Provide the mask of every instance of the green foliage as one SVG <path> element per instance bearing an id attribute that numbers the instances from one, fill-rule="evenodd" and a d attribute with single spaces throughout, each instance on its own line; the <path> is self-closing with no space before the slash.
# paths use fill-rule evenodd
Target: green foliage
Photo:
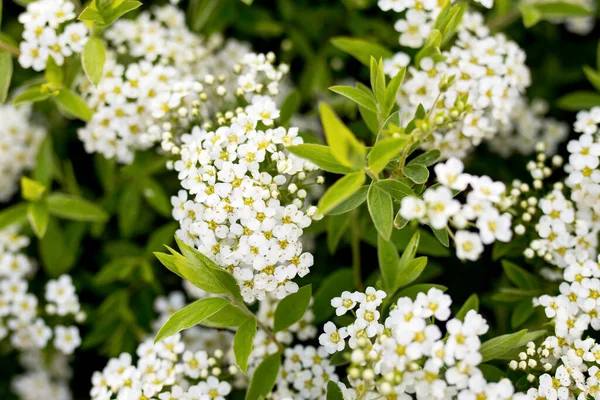
<path id="1" fill-rule="evenodd" d="M 218 297 L 210 297 L 208 298 L 198 300 L 171 315 L 167 321 L 159 331 L 155 338 L 155 343 L 161 340 L 198 324 L 222 309 L 229 304 L 229 300 Z"/>
<path id="2" fill-rule="evenodd" d="M 278 332 L 286 329 L 301 319 L 308 308 L 312 293 L 312 285 L 305 285 L 296 292 L 287 296 L 279 302 L 275 311 L 274 320 L 274 332 Z"/>
<path id="3" fill-rule="evenodd" d="M 103 76 L 103 72 L 106 59 L 106 50 L 103 41 L 95 37 L 91 37 L 85 45 L 82 55 L 82 63 L 83 69 L 91 83 L 97 86 Z"/>
<path id="4" fill-rule="evenodd" d="M 256 333 L 257 323 L 255 317 L 249 317 L 241 324 L 240 324 L 234 338 L 234 343 L 233 348 L 237 365 L 244 372 L 246 372 L 248 365 L 248 360 L 253 348 L 253 341 Z"/>
<path id="5" fill-rule="evenodd" d="M 520 342 L 526 333 L 526 329 L 520 331 L 495 337 L 482 343 L 480 350 L 482 357 L 482 361 L 485 362 L 499 358 L 514 349 L 520 347 Z"/>
<path id="6" fill-rule="evenodd" d="M 369 42 L 361 39 L 344 37 L 336 37 L 330 40 L 334 46 L 351 55 L 363 64 L 369 67 L 372 57 L 377 60 L 390 58 L 393 54 L 391 51 L 378 44 Z"/>
<path id="7" fill-rule="evenodd" d="M 345 176 L 339 180 L 326 191 L 319 201 L 318 208 L 321 213 L 326 214 L 340 204 L 349 198 L 360 189 L 366 179 L 364 172 L 354 172 Z"/>
<path id="8" fill-rule="evenodd" d="M 281 361 L 281 357 L 280 353 L 275 353 L 265 358 L 256 369 L 253 375 L 245 397 L 246 400 L 257 400 L 264 399 L 271 391 L 275 384 L 275 381 L 279 372 Z"/>

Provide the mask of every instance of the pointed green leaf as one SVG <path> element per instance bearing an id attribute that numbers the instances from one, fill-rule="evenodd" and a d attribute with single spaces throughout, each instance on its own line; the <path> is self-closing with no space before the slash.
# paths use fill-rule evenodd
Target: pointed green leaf
<path id="1" fill-rule="evenodd" d="M 513 349 L 518 346 L 521 339 L 526 333 L 528 329 L 525 329 L 514 333 L 502 335 L 491 339 L 481 344 L 480 352 L 482 356 L 482 362 L 485 362 L 499 358 Z"/>
<path id="2" fill-rule="evenodd" d="M 4 51 L 0 51 L 0 104 L 4 103 L 6 100 L 10 86 L 13 70 L 13 62 L 12 57 L 9 53 Z"/>
<path id="3" fill-rule="evenodd" d="M 465 317 L 468 311 L 473 310 L 478 311 L 479 307 L 479 299 L 477 295 L 476 294 L 472 294 L 465 302 L 460 309 L 455 315 L 454 317 L 462 321 Z"/>
<path id="4" fill-rule="evenodd" d="M 61 218 L 77 221 L 92 222 L 105 222 L 110 216 L 99 206 L 81 197 L 73 195 L 60 193 L 56 192 L 49 195 L 47 199 L 50 214 L 54 215 Z"/>
<path id="5" fill-rule="evenodd" d="M 346 37 L 335 37 L 331 39 L 332 44 L 339 49 L 349 54 L 366 66 L 370 66 L 370 58 L 373 57 L 378 60 L 379 58 L 385 59 L 390 58 L 394 55 L 391 51 L 378 44 L 369 42 L 365 40 Z"/>
<path id="6" fill-rule="evenodd" d="M 238 328 L 234 338 L 233 349 L 237 365 L 245 373 L 248 366 L 248 360 L 253 348 L 253 341 L 256 334 L 257 326 L 257 320 L 253 317 L 248 317 Z"/>
<path id="7" fill-rule="evenodd" d="M 502 260 L 501 263 L 505 273 L 512 283 L 516 285 L 518 288 L 525 289 L 539 289 L 541 286 L 541 282 L 536 276 L 515 264 L 511 262 L 506 260 Z"/>
<path id="8" fill-rule="evenodd" d="M 3 230 L 11 225 L 20 223 L 24 221 L 27 217 L 28 209 L 28 204 L 23 202 L 14 205 L 6 208 L 0 211 L 0 230 Z"/>
<path id="9" fill-rule="evenodd" d="M 306 143 L 294 146 L 290 146 L 286 148 L 292 154 L 310 161 L 325 171 L 340 174 L 345 174 L 353 172 L 352 168 L 340 164 L 333 156 L 329 147 L 323 145 Z"/>
<path id="10" fill-rule="evenodd" d="M 328 89 L 343 96 L 347 98 L 369 110 L 374 112 L 378 112 L 377 105 L 374 98 L 373 99 L 372 93 L 370 96 L 360 89 L 348 86 L 333 86 Z"/>
<path id="11" fill-rule="evenodd" d="M 409 139 L 406 137 L 390 138 L 381 140 L 376 143 L 370 151 L 368 157 L 369 169 L 376 174 L 379 174 L 388 164 L 392 160 L 404 149 Z"/>
<path id="12" fill-rule="evenodd" d="M 323 214 L 327 214 L 328 212 L 358 191 L 365 181 L 366 179 L 364 172 L 355 172 L 345 176 L 332 185 L 325 193 L 320 200 L 318 206 L 319 211 Z"/>
<path id="13" fill-rule="evenodd" d="M 325 133 L 326 138 L 332 155 L 342 165 L 352 168 L 356 170 L 364 168 L 365 162 L 365 148 L 355 137 L 353 133 L 348 129 L 327 104 L 321 103 L 320 110 L 321 120 Z"/>
<path id="14" fill-rule="evenodd" d="M 281 353 L 275 353 L 265 358 L 256 369 L 253 375 L 247 391 L 246 393 L 245 400 L 256 400 L 265 399 L 267 395 L 271 392 L 275 384 L 275 382 L 278 376 L 281 362 Z"/>
<path id="15" fill-rule="evenodd" d="M 342 392 L 338 384 L 330 380 L 327 384 L 327 389 L 326 400 L 344 400 L 344 397 Z"/>
<path id="16" fill-rule="evenodd" d="M 367 197 L 368 209 L 376 229 L 385 240 L 389 240 L 391 236 L 393 228 L 393 202 L 390 194 L 378 187 L 376 184 L 372 183 L 369 188 Z"/>
<path id="17" fill-rule="evenodd" d="M 424 166 L 420 164 L 410 164 L 405 166 L 402 170 L 403 174 L 414 182 L 418 184 L 426 183 L 429 177 L 429 173 L 428 169 Z"/>
<path id="18" fill-rule="evenodd" d="M 106 59 L 106 50 L 103 41 L 96 37 L 91 37 L 85 45 L 82 55 L 82 63 L 84 71 L 92 84 L 97 86 L 103 76 L 103 72 Z"/>
<path id="19" fill-rule="evenodd" d="M 72 91 L 69 89 L 61 89 L 55 99 L 68 113 L 84 121 L 89 121 L 93 114 L 92 110 L 88 107 L 84 100 Z"/>
<path id="20" fill-rule="evenodd" d="M 21 177 L 21 194 L 24 199 L 30 201 L 36 201 L 40 199 L 42 195 L 46 192 L 47 188 L 43 185 L 38 182 L 27 177 Z"/>
<path id="21" fill-rule="evenodd" d="M 577 111 L 585 109 L 589 109 L 596 106 L 600 106 L 600 94 L 595 92 L 589 91 L 577 91 L 566 95 L 558 99 L 557 104 L 559 108 L 569 111 Z"/>
<path id="22" fill-rule="evenodd" d="M 48 206 L 42 201 L 37 201 L 29 204 L 28 209 L 28 213 L 27 215 L 32 228 L 37 237 L 41 238 L 45 235 L 49 220 Z"/>
<path id="23" fill-rule="evenodd" d="M 198 324 L 208 317 L 216 313 L 230 303 L 229 300 L 219 297 L 210 297 L 195 301 L 187 306 L 171 315 L 167 321 L 159 331 L 156 336 L 154 341 L 155 343 L 161 340 Z"/>
<path id="24" fill-rule="evenodd" d="M 330 211 L 329 210 L 328 215 L 339 215 L 344 214 L 355 209 L 361 205 L 366 201 L 369 187 L 365 185 L 360 187 L 358 191 L 357 191 Z"/>
<path id="25" fill-rule="evenodd" d="M 277 306 L 274 317 L 274 332 L 278 332 L 288 328 L 302 318 L 308 309 L 312 293 L 312 286 L 309 284 L 299 289 L 298 292 L 291 294 L 282 299 Z"/>
<path id="26" fill-rule="evenodd" d="M 395 290 L 396 279 L 400 264 L 400 257 L 396 248 L 392 242 L 386 240 L 378 234 L 378 242 L 377 246 L 379 266 L 381 271 L 383 286 L 386 292 L 391 293 Z"/>

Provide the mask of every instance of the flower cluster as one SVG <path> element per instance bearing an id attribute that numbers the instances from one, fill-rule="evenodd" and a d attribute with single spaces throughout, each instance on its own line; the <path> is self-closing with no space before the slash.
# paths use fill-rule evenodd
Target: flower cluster
<path id="1" fill-rule="evenodd" d="M 539 99 L 533 100 L 529 106 L 526 100 L 522 96 L 511 112 L 509 124 L 502 124 L 498 133 L 489 143 L 489 148 L 505 157 L 507 157 L 515 153 L 529 155 L 535 152 L 536 147 L 540 142 L 544 145 L 546 155 L 551 155 L 556 153 L 558 147 L 568 136 L 569 131 L 568 125 L 551 118 L 544 117 L 548 109 L 547 103 Z"/>
<path id="2" fill-rule="evenodd" d="M 386 296 L 385 292 L 370 287 L 364 292 L 346 292 L 331 301 L 338 315 L 351 311 L 357 317 L 352 324 L 338 329 L 331 321 L 325 325 L 325 331 L 319 338 L 320 342 L 331 353 L 342 351 L 347 344 L 351 350 L 348 372 L 350 388 L 343 387 L 345 399 L 403 398 L 432 399 L 465 398 L 510 399 L 514 394 L 514 389 L 510 381 L 504 379 L 499 382 L 487 382 L 478 366 L 483 359 L 479 351 L 481 345 L 480 336 L 487 332 L 488 326 L 483 317 L 473 310 L 468 311 L 462 320 L 457 318 L 448 320 L 450 315 L 451 298 L 438 289 L 432 288 L 426 293 L 419 293 L 414 301 L 407 297 L 399 298 L 382 324 L 381 315 L 385 308 L 382 303 Z M 447 338 L 443 338 L 442 330 L 430 320 L 447 321 L 445 327 Z"/>
<path id="3" fill-rule="evenodd" d="M 461 158 L 474 146 L 492 138 L 508 122 L 514 109 L 520 105 L 519 100 L 526 87 L 530 85 L 530 73 L 524 62 L 525 54 L 517 45 L 501 34 L 492 35 L 483 22 L 483 15 L 466 11 L 454 45 L 440 55 L 421 59 L 417 65 L 408 67 L 406 79 L 401 88 L 398 101 L 402 121 L 410 121 L 420 105 L 431 111 L 433 138 L 423 145 L 427 148 L 439 149 L 444 157 L 455 156 Z M 409 7 L 405 19 L 400 19 L 396 25 L 402 27 L 401 44 L 417 47 L 421 46 L 430 29 L 428 24 L 432 24 L 440 8 L 436 2 L 419 2 L 391 1 L 402 9 Z M 399 52 L 391 60 L 387 60 L 385 71 L 393 76 L 401 68 L 410 64 L 409 56 Z M 450 78 L 454 79 L 451 86 L 443 88 Z M 427 9 L 427 5 L 432 6 L 435 13 Z M 425 19 L 425 15 L 430 15 L 431 20 Z"/>
<path id="4" fill-rule="evenodd" d="M 435 22 L 443 7 L 445 2 L 441 1 L 425 1 L 403 0 L 378 0 L 378 6 L 384 11 L 393 11 L 397 13 L 404 13 L 402 17 L 397 20 L 394 26 L 395 30 L 400 32 L 399 43 L 403 46 L 414 48 L 418 48 L 422 47 L 434 27 Z M 476 0 L 486 8 L 492 8 L 493 4 L 493 0 Z M 454 3 L 457 1 L 451 0 L 450 3 Z"/>
<path id="5" fill-rule="evenodd" d="M 20 363 L 25 370 L 23 374 L 18 375 L 13 378 L 11 384 L 13 393 L 23 400 L 34 400 L 42 398 L 49 400 L 70 400 L 73 398 L 67 381 L 71 378 L 72 370 L 69 364 L 70 358 L 60 353 L 55 354 L 50 361 L 44 358 L 44 353 L 40 351 L 28 351 L 20 355 L 19 359 Z"/>
<path id="6" fill-rule="evenodd" d="M 0 105 L 0 119 L 3 123 L 0 127 L 0 202 L 8 200 L 16 191 L 18 187 L 17 183 L 21 175 L 24 171 L 32 168 L 35 164 L 36 159 L 40 146 L 46 135 L 46 131 L 41 127 L 31 123 L 31 115 L 30 108 L 26 107 L 17 107 L 6 105 Z"/>
<path id="7" fill-rule="evenodd" d="M 78 132 L 87 152 L 98 152 L 109 158 L 115 158 L 122 163 L 131 163 L 137 150 L 145 150 L 162 141 L 162 146 L 167 152 L 176 153 L 180 150 L 179 135 L 190 130 L 194 126 L 210 127 L 220 122 L 224 113 L 246 103 L 254 95 L 278 95 L 280 82 L 288 66 L 275 66 L 273 55 L 254 54 L 244 45 L 234 40 L 229 40 L 225 43 L 218 38 L 206 42 L 185 27 L 183 12 L 172 6 L 167 5 L 142 14 L 134 21 L 119 21 L 104 34 L 110 43 L 109 59 L 104 68 L 104 76 L 97 87 L 85 82 L 81 85 L 89 104 L 95 111 L 91 121 Z M 124 54 L 130 57 L 120 61 L 119 54 Z"/>
<path id="8" fill-rule="evenodd" d="M 180 238 L 214 260 L 219 265 L 231 271 L 240 285 L 244 299 L 248 302 L 264 299 L 268 292 L 279 298 L 296 291 L 299 287 L 292 280 L 297 276 L 305 276 L 313 263 L 312 255 L 304 252 L 300 238 L 303 231 L 318 215 L 314 206 L 305 207 L 308 186 L 317 182 L 308 176 L 317 169 L 314 165 L 286 152 L 285 146 L 303 143 L 296 128 L 268 128 L 280 114 L 271 97 L 254 96 L 250 104 L 230 119 L 229 123 L 211 132 L 195 126 L 190 133 L 181 136 L 180 159 L 173 164 L 184 190 L 172 199 L 174 217 L 180 224 L 181 229 L 176 233 Z"/>
<path id="9" fill-rule="evenodd" d="M 52 341 L 53 347 L 65 354 L 71 354 L 81 343 L 79 331 L 76 325 L 71 325 L 73 318 L 81 322 L 85 318 L 85 314 L 80 310 L 80 304 L 70 277 L 65 274 L 56 280 L 49 280 L 46 285 L 45 296 L 46 301 L 45 316 L 42 315 L 38 298 L 35 294 L 28 292 L 28 279 L 34 274 L 36 267 L 33 261 L 20 251 L 29 245 L 29 239 L 18 234 L 18 229 L 14 226 L 0 232 L 0 340 L 10 336 L 10 341 L 13 347 L 20 350 L 44 349 Z M 50 318 L 57 321 L 52 329 L 47 322 Z M 65 327 L 65 322 L 70 324 Z"/>
<path id="10" fill-rule="evenodd" d="M 74 2 L 66 0 L 38 0 L 28 4 L 26 11 L 19 16 L 19 21 L 24 25 L 23 40 L 20 44 L 20 54 L 18 60 L 22 68 L 32 68 L 36 71 L 41 71 L 45 69 L 48 58 L 52 57 L 58 66 L 62 66 L 66 57 L 82 52 L 88 38 L 88 28 L 83 22 L 71 22 L 76 18 Z"/>
<path id="11" fill-rule="evenodd" d="M 438 163 L 434 168 L 439 184 L 426 189 L 421 198 L 412 196 L 408 196 L 402 199 L 400 211 L 400 215 L 407 220 L 415 220 L 430 225 L 433 229 L 446 230 L 452 235 L 448 223 L 457 229 L 453 237 L 455 242 L 457 257 L 462 260 L 476 261 L 483 251 L 484 247 L 497 241 L 508 242 L 512 239 L 512 218 L 510 214 L 500 212 L 508 205 L 505 196 L 506 186 L 501 182 L 492 181 L 488 176 L 477 177 L 464 173 L 464 164 L 456 158 L 451 158 L 444 163 Z M 470 187 L 464 204 L 454 198 L 454 194 L 465 190 Z M 466 229 L 473 224 L 478 230 L 477 234 Z"/>
<path id="12" fill-rule="evenodd" d="M 327 391 L 327 385 L 329 381 L 338 382 L 338 377 L 335 372 L 335 368 L 329 361 L 327 351 L 322 347 L 316 348 L 312 346 L 307 346 L 297 345 L 285 349 L 283 362 L 275 389 L 270 396 L 275 400 L 293 399 L 300 400 L 316 400 L 325 398 Z"/>
<path id="13" fill-rule="evenodd" d="M 179 333 L 155 344 L 149 339 L 141 343 L 137 349 L 138 362 L 134 363 L 130 354 L 124 353 L 117 358 L 110 359 L 107 365 L 102 372 L 95 372 L 92 378 L 93 386 L 90 393 L 92 400 L 109 399 L 130 399 L 153 398 L 163 400 L 174 398 L 182 400 L 207 399 L 224 400 L 231 392 L 232 386 L 224 377 L 237 372 L 237 368 L 232 366 L 223 371 L 223 352 L 219 350 L 210 355 L 204 350 L 192 351 L 186 349 Z"/>
<path id="14" fill-rule="evenodd" d="M 554 183 L 549 193 L 539 199 L 531 194 L 526 184 L 520 184 L 520 191 L 529 195 L 525 201 L 527 208 L 518 233 L 524 234 L 527 221 L 535 227 L 535 237 L 523 254 L 528 258 L 540 257 L 555 269 L 543 268 L 539 271 L 546 278 L 559 281 L 557 295 L 543 295 L 535 299 L 532 304 L 543 307 L 554 328 L 554 334 L 549 336 L 538 345 L 530 343 L 525 351 L 520 353 L 518 358 L 510 363 L 511 368 L 525 373 L 528 381 L 534 385 L 527 392 L 529 398 L 596 398 L 600 388 L 598 377 L 600 357 L 600 346 L 595 339 L 586 337 L 588 329 L 600 330 L 600 303 L 600 264 L 596 261 L 599 231 L 597 206 L 598 180 L 597 168 L 600 163 L 600 145 L 593 135 L 597 127 L 592 113 L 580 112 L 575 130 L 582 132 L 580 139 L 569 141 L 567 149 L 570 154 L 565 169 L 568 174 L 565 182 Z M 543 146 L 538 146 L 538 161 L 530 163 L 529 169 L 534 180 L 533 187 L 540 191 L 544 188 L 543 180 L 551 175 L 550 168 L 544 166 Z M 555 155 L 552 162 L 555 167 L 562 166 L 562 159 Z"/>

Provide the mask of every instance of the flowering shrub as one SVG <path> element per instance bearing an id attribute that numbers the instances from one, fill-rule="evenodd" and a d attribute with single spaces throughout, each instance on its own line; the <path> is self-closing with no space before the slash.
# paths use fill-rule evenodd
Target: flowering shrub
<path id="1" fill-rule="evenodd" d="M 0 7 L 0 277 L 0 399 L 243 400 L 600 399 L 600 259 L 598 254 L 600 218 L 600 62 L 598 58 L 597 3 L 585 0 L 456 1 L 370 0 L 177 1 L 93 0 L 82 3 L 66 0 L 3 1 Z"/>

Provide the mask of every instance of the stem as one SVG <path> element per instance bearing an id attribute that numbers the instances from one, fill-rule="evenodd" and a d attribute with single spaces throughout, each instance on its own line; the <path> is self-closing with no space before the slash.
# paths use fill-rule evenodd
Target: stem
<path id="1" fill-rule="evenodd" d="M 352 233 L 351 243 L 352 251 L 352 259 L 354 276 L 355 286 L 358 291 L 364 291 L 364 285 L 362 281 L 361 266 L 360 238 L 360 224 L 353 224 Z M 357 218 L 358 216 L 357 212 L 354 213 L 354 218 Z"/>
<path id="2" fill-rule="evenodd" d="M 366 169 L 365 172 L 369 177 L 375 181 L 378 181 L 379 179 L 378 175 L 371 171 L 372 170 Z"/>
<path id="3" fill-rule="evenodd" d="M 20 51 L 0 41 L 0 49 L 7 52 L 12 55 L 17 57 L 20 55 Z"/>

